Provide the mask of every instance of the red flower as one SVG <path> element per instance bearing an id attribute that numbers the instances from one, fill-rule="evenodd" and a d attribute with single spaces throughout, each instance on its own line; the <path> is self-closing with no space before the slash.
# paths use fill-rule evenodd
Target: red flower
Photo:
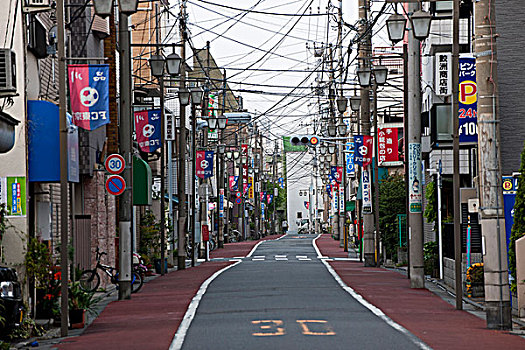
<path id="1" fill-rule="evenodd" d="M 44 297 L 44 299 L 51 300 L 53 297 L 53 295 L 51 294 L 46 294 Z"/>
<path id="2" fill-rule="evenodd" d="M 60 272 L 56 272 L 54 275 L 54 279 L 57 280 L 61 280 L 61 272 L 59 271 Z"/>

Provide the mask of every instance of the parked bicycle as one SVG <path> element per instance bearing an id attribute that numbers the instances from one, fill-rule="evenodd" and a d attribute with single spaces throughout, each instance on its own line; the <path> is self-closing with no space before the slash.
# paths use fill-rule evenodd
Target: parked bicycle
<path id="1" fill-rule="evenodd" d="M 98 272 L 99 269 L 103 271 L 110 279 L 111 283 L 118 285 L 118 272 L 116 268 L 108 265 L 102 264 L 101 261 L 102 256 L 108 254 L 105 252 L 101 252 L 97 246 L 96 253 L 96 259 L 97 263 L 95 268 L 90 270 L 84 270 L 80 276 L 79 280 L 80 286 L 84 291 L 89 292 L 93 292 L 97 290 L 100 285 L 100 276 Z M 140 273 L 134 269 L 132 272 L 131 287 L 131 293 L 135 293 L 139 291 L 142 287 L 143 283 L 143 279 Z"/>

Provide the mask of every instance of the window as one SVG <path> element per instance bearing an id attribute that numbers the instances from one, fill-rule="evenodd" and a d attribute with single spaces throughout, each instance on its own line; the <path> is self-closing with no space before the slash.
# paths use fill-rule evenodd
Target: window
<path id="1" fill-rule="evenodd" d="M 296 216 L 298 220 L 299 219 L 302 219 L 302 212 L 297 212 L 297 214 L 296 215 L 298 216 Z"/>
<path id="2" fill-rule="evenodd" d="M 441 142 L 452 141 L 453 127 L 453 120 L 451 114 L 451 105 L 447 104 L 435 104 L 432 109 L 431 113 L 432 127 L 431 133 L 433 142 Z"/>

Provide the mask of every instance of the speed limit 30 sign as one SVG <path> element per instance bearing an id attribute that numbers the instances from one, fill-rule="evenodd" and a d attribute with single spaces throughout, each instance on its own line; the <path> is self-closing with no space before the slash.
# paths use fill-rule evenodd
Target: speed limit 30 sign
<path id="1" fill-rule="evenodd" d="M 112 174 L 119 174 L 123 171 L 125 167 L 125 163 L 124 159 L 121 155 L 117 154 L 110 154 L 106 159 L 104 164 L 107 171 Z"/>

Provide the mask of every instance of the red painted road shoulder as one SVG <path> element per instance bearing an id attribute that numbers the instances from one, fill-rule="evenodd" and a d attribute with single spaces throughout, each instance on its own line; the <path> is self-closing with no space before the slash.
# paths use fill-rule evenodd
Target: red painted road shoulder
<path id="1" fill-rule="evenodd" d="M 58 349 L 167 349 L 175 334 L 192 299 L 203 282 L 219 270 L 231 264 L 231 262 L 210 262 L 188 269 L 173 272 L 157 278 L 145 284 L 142 291 L 133 295 L 131 300 L 111 302 L 81 336 L 66 338 L 58 345 Z"/>
<path id="2" fill-rule="evenodd" d="M 336 258 L 348 258 L 348 252 L 344 252 L 342 247 L 341 249 L 339 240 L 335 240 L 328 234 L 323 234 L 316 240 L 316 244 L 322 255 L 324 256 Z"/>

